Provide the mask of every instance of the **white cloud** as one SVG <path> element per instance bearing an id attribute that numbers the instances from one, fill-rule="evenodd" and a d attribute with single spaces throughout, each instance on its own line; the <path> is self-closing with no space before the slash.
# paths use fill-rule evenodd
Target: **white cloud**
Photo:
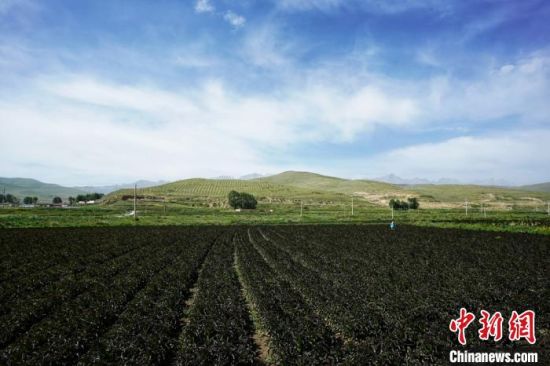
<path id="1" fill-rule="evenodd" d="M 0 169 L 0 175 L 40 176 L 48 180 L 68 182 L 72 179 L 71 184 L 84 184 L 89 182 L 76 178 L 80 174 L 97 179 L 108 176 L 119 181 L 137 178 L 174 179 L 187 176 L 210 176 L 244 174 L 251 171 L 278 171 L 266 163 L 265 151 L 283 153 L 291 144 L 330 141 L 338 142 L 352 140 L 359 134 L 385 124 L 392 126 L 406 125 L 416 110 L 412 101 L 396 99 L 375 88 L 365 88 L 349 93 L 341 90 L 316 87 L 287 92 L 280 96 L 244 95 L 232 92 L 220 81 L 213 80 L 196 89 L 168 90 L 146 85 L 120 85 L 81 75 L 64 76 L 59 75 L 55 78 L 39 79 L 24 99 L 6 100 L 1 103 L 3 134 L 24 137 L 24 143 L 14 139 L 3 143 L 1 149 L 3 156 L 9 156 Z M 41 173 L 24 172 L 25 165 L 20 162 L 29 162 L 44 167 Z"/>
<path id="2" fill-rule="evenodd" d="M 212 12 L 216 9 L 215 8 L 211 3 L 210 0 L 197 0 L 196 4 L 195 5 L 195 11 L 198 13 Z"/>
<path id="3" fill-rule="evenodd" d="M 223 18 L 235 28 L 239 28 L 245 25 L 246 21 L 245 17 L 242 16 L 233 12 L 234 11 L 226 11 Z"/>
<path id="4" fill-rule="evenodd" d="M 443 122 L 454 119 L 459 119 L 473 121 L 480 123 L 489 120 L 513 116 L 526 123 L 546 123 L 550 112 L 550 103 L 547 102 L 547 98 L 550 93 L 550 56 L 545 53 L 535 53 L 512 64 L 508 63 L 497 66 L 476 80 L 463 80 L 446 76 L 438 77 L 431 80 L 429 87 L 429 97 L 424 103 L 428 115 L 435 116 Z"/>
<path id="5" fill-rule="evenodd" d="M 437 180 L 442 177 L 457 179 L 461 181 L 473 181 L 483 178 L 510 180 L 517 184 L 523 184 L 549 180 L 548 172 L 544 167 L 550 166 L 550 155 L 544 153 L 550 140 L 550 130 L 511 130 L 502 133 L 479 136 L 466 136 L 455 138 L 440 142 L 415 145 L 390 151 L 373 157 L 367 158 L 360 162 L 355 161 L 367 170 L 372 177 L 395 173 L 401 176 L 420 177 Z"/>

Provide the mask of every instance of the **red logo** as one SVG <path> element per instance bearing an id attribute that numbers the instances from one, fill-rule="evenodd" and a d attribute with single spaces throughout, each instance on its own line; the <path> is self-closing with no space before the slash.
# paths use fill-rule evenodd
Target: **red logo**
<path id="1" fill-rule="evenodd" d="M 490 317 L 490 313 L 484 310 L 481 310 L 482 318 L 478 321 L 482 324 L 482 328 L 478 331 L 480 340 L 487 340 L 491 337 L 493 337 L 494 341 L 498 341 L 502 339 L 502 328 L 503 318 L 500 312 L 497 312 Z"/>
<path id="2" fill-rule="evenodd" d="M 536 343 L 535 330 L 535 313 L 531 309 L 519 314 L 514 310 L 508 322 L 509 341 L 518 341 L 522 339 L 526 340 L 531 344 Z M 481 327 L 478 331 L 479 339 L 486 341 L 492 337 L 494 341 L 499 341 L 503 338 L 502 326 L 504 319 L 500 312 L 496 312 L 492 315 L 485 310 L 481 310 L 481 317 L 479 321 Z M 465 308 L 461 308 L 459 318 L 450 320 L 449 328 L 451 331 L 458 334 L 458 340 L 460 344 L 465 345 L 467 344 L 465 332 L 468 327 L 475 319 L 475 314 L 468 312 Z"/>
<path id="3" fill-rule="evenodd" d="M 523 338 L 527 340 L 530 344 L 534 344 L 536 342 L 535 331 L 535 314 L 532 310 L 528 310 L 519 315 L 516 311 L 512 311 L 512 315 L 509 321 L 509 339 L 514 342 Z"/>
<path id="4" fill-rule="evenodd" d="M 458 332 L 458 340 L 462 345 L 466 345 L 466 341 L 465 332 L 466 329 L 475 318 L 475 314 L 467 312 L 465 308 L 460 308 L 460 318 L 451 320 L 449 327 L 452 332 Z"/>

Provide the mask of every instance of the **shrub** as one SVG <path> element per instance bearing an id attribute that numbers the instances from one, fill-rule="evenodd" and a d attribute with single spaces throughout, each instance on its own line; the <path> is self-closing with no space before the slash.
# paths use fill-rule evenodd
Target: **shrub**
<path id="1" fill-rule="evenodd" d="M 257 201 L 253 195 L 248 193 L 242 192 L 240 193 L 236 191 L 231 191 L 228 195 L 228 201 L 230 206 L 235 209 L 239 208 L 248 209 L 255 209 L 257 205 Z"/>
<path id="2" fill-rule="evenodd" d="M 419 207 L 419 203 L 417 198 L 415 197 L 410 197 L 405 201 L 401 201 L 398 199 L 391 199 L 389 203 L 389 207 L 398 210 L 418 209 Z"/>

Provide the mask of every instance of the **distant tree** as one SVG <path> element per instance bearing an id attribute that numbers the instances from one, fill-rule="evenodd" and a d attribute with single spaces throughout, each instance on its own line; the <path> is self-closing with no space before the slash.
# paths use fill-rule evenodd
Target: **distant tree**
<path id="1" fill-rule="evenodd" d="M 96 200 L 100 199 L 105 195 L 101 193 L 90 193 L 88 194 L 81 194 L 76 196 L 76 200 L 77 202 L 82 201 L 86 202 L 84 201 Z"/>
<path id="2" fill-rule="evenodd" d="M 411 207 L 409 207 L 409 203 L 406 201 L 401 201 L 398 199 L 391 199 L 389 203 L 390 208 L 392 208 L 395 210 L 407 210 Z"/>
<path id="3" fill-rule="evenodd" d="M 61 198 L 56 196 L 57 197 L 54 197 L 52 201 L 54 205 L 55 204 L 60 204 L 62 203 L 62 199 Z"/>
<path id="4" fill-rule="evenodd" d="M 243 207 L 241 208 L 248 209 L 255 209 L 257 205 L 257 201 L 253 195 L 248 193 L 243 193 L 245 192 L 241 193 L 241 198 Z"/>
<path id="5" fill-rule="evenodd" d="M 17 204 L 19 203 L 19 199 L 15 196 L 11 194 L 7 193 L 5 197 L 5 202 L 8 203 L 13 204 Z"/>
<path id="6" fill-rule="evenodd" d="M 228 195 L 228 201 L 230 206 L 235 209 L 239 208 L 250 209 L 255 209 L 257 205 L 257 201 L 255 197 L 251 194 L 244 192 L 240 193 L 236 191 L 231 191 Z"/>
<path id="7" fill-rule="evenodd" d="M 0 203 L 4 203 L 6 202 L 6 198 L 4 194 L 0 194 Z"/>
<path id="8" fill-rule="evenodd" d="M 32 196 L 32 202 L 33 204 L 37 204 L 38 202 L 38 197 L 34 196 L 33 198 Z"/>
<path id="9" fill-rule="evenodd" d="M 409 198 L 408 199 L 408 205 L 410 209 L 418 209 L 419 207 L 419 203 L 417 198 L 415 197 L 411 197 Z"/>
<path id="10" fill-rule="evenodd" d="M 77 199 L 76 198 L 71 196 L 71 197 L 68 198 L 69 202 L 70 205 L 74 205 L 77 201 Z"/>
<path id="11" fill-rule="evenodd" d="M 33 197 L 27 196 L 25 198 L 24 196 L 23 203 L 27 205 L 33 204 Z"/>
<path id="12" fill-rule="evenodd" d="M 240 199 L 240 194 L 236 191 L 232 190 L 234 191 L 229 192 L 228 197 L 228 201 L 230 206 L 235 209 L 240 208 L 242 208 L 242 203 Z"/>

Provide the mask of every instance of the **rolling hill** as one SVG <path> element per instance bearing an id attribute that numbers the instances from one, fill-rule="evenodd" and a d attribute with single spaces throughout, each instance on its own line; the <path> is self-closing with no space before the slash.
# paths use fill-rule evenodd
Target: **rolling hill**
<path id="1" fill-rule="evenodd" d="M 304 201 L 311 203 L 334 203 L 349 199 L 349 197 L 341 193 L 318 189 L 310 189 L 272 182 L 261 179 L 246 180 L 238 179 L 213 179 L 193 178 L 148 188 L 138 189 L 138 195 L 143 196 L 151 200 L 164 200 L 175 202 L 200 203 L 215 207 L 225 206 L 228 193 L 232 190 L 251 193 L 262 203 L 290 203 Z M 111 193 L 103 199 L 107 203 L 112 203 L 134 194 L 132 189 L 125 189 Z"/>
<path id="2" fill-rule="evenodd" d="M 525 191 L 520 189 L 472 185 L 425 185 L 403 186 L 363 179 L 352 180 L 306 172 L 288 171 L 276 175 L 248 180 L 236 179 L 204 179 L 200 178 L 188 179 L 138 190 L 138 195 L 151 200 L 159 200 L 195 204 L 205 204 L 215 207 L 225 207 L 227 194 L 232 190 L 248 192 L 256 196 L 260 203 L 295 203 L 303 200 L 308 203 L 329 204 L 349 202 L 351 195 L 375 205 L 386 206 L 391 198 L 405 199 L 409 197 L 418 197 L 422 207 L 429 208 L 443 208 L 462 207 L 466 198 L 472 205 L 481 204 L 504 209 L 512 205 L 527 206 L 543 205 L 550 197 L 550 193 Z M 111 203 L 121 200 L 125 195 L 127 199 L 133 194 L 133 190 L 119 190 L 106 196 L 106 202 Z"/>
<path id="3" fill-rule="evenodd" d="M 519 189 L 524 190 L 538 192 L 550 192 L 550 182 L 545 182 L 547 183 L 543 183 L 531 185 L 526 185 L 518 187 Z"/>
<path id="4" fill-rule="evenodd" d="M 519 188 L 508 188 L 492 186 L 472 185 L 444 184 L 400 185 L 369 180 L 351 180 L 320 175 L 314 173 L 290 171 L 261 179 L 265 181 L 305 188 L 309 187 L 327 191 L 341 193 L 363 197 L 370 202 L 375 204 L 386 205 L 391 198 L 405 199 L 412 196 L 418 197 L 424 207 L 431 207 L 438 208 L 462 206 L 465 200 L 474 203 L 482 203 L 503 208 L 513 204 L 525 206 L 540 205 L 550 198 L 550 194 L 542 192 L 529 192 Z"/>
<path id="5" fill-rule="evenodd" d="M 5 189 L 6 194 L 9 193 L 17 197 L 21 200 L 26 196 L 35 196 L 39 198 L 39 201 L 45 201 L 50 202 L 56 196 L 58 196 L 65 200 L 70 196 L 75 196 L 81 194 L 86 194 L 85 190 L 61 186 L 61 185 L 45 183 L 34 179 L 24 178 L 0 178 L 0 193 Z"/>

